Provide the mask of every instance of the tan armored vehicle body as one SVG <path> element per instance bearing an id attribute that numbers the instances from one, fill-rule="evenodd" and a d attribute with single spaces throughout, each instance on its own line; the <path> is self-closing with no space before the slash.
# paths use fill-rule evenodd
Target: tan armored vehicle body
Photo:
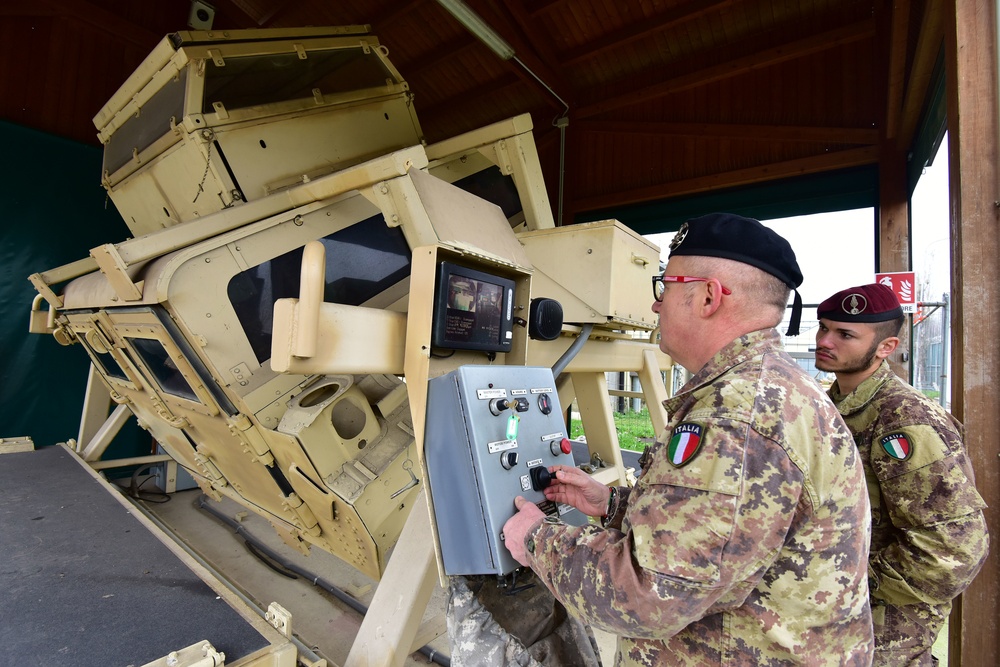
<path id="1" fill-rule="evenodd" d="M 378 579 L 422 486 L 427 381 L 465 364 L 553 366 L 574 340 L 585 338 L 558 386 L 561 405 L 578 404 L 591 446 L 611 466 L 600 473 L 609 484 L 624 477 L 603 373 L 622 369 L 639 373 L 655 428 L 664 426 L 662 370 L 670 361 L 634 332 L 653 330 L 648 278 L 658 269 L 659 250 L 615 221 L 555 228 L 526 115 L 429 146 L 424 144 L 408 86 L 387 59 L 387 51 L 363 26 L 295 30 L 176 33 L 163 41 L 95 118 L 105 149 L 103 184 L 136 237 L 93 249 L 87 259 L 30 277 L 37 290 L 30 329 L 85 348 L 93 361 L 93 382 L 103 385 L 119 408 L 130 412 L 211 497 L 227 496 L 269 519 L 288 542 L 304 550 L 314 544 Z M 513 325 L 498 344 L 441 346 L 438 321 L 441 264 L 470 268 L 512 284 Z M 562 302 L 565 321 L 554 334 L 536 336 L 532 302 L 541 296 Z M 85 460 L 100 459 L 106 437 L 78 444 Z"/>

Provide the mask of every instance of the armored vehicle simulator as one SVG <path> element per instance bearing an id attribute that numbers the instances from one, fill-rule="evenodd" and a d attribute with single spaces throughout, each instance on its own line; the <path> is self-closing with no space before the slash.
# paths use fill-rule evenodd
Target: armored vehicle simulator
<path id="1" fill-rule="evenodd" d="M 212 499 L 228 498 L 266 518 L 291 546 L 325 550 L 377 580 L 392 566 L 390 555 L 410 517 L 422 512 L 440 580 L 456 572 L 508 576 L 515 565 L 496 535 L 519 494 L 540 501 L 546 466 L 573 458 L 565 411 L 572 403 L 583 419 L 589 451 L 608 464 L 594 473 L 603 483 L 624 483 L 624 470 L 611 412 L 606 372 L 637 372 L 655 431 L 665 427 L 663 372 L 671 363 L 649 339 L 656 327 L 648 286 L 659 265 L 659 249 L 615 220 L 555 227 L 527 114 L 435 143 L 424 142 L 411 89 L 367 26 L 346 27 L 175 33 L 165 38 L 94 118 L 104 149 L 103 184 L 134 236 L 93 248 L 85 259 L 29 277 L 39 294 L 32 307 L 31 332 L 51 334 L 62 345 L 78 345 L 91 358 L 91 389 L 99 388 L 113 410 L 85 410 L 84 418 L 114 424 L 131 415 Z M 81 459 L 97 462 L 109 443 L 108 428 L 87 429 L 100 434 L 76 446 Z"/>

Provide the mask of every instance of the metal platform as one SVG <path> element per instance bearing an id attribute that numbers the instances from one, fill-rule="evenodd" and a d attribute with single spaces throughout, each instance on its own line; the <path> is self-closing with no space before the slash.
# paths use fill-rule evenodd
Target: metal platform
<path id="1" fill-rule="evenodd" d="M 0 613 L 0 664 L 26 667 L 60 665 L 83 667 L 142 665 L 205 639 L 226 655 L 227 665 L 272 644 L 265 634 L 269 628 L 262 620 L 241 616 L 220 592 L 209 586 L 176 554 L 157 539 L 141 517 L 121 503 L 107 486 L 68 451 L 55 445 L 35 451 L 0 455 L 0 589 L 4 592 Z"/>

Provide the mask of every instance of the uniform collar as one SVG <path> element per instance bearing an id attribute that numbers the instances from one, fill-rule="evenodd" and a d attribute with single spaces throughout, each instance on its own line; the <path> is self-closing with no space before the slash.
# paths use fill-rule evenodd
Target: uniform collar
<path id="1" fill-rule="evenodd" d="M 830 395 L 842 415 L 849 415 L 859 411 L 871 402 L 884 384 L 895 377 L 887 361 L 883 360 L 880 366 L 851 393 L 846 396 L 840 397 L 839 384 L 835 381 L 830 390 Z"/>
<path id="2" fill-rule="evenodd" d="M 717 352 L 676 394 L 663 402 L 664 406 L 671 415 L 681 406 L 688 396 L 700 388 L 709 384 L 734 367 L 770 351 L 780 351 L 782 347 L 780 334 L 776 329 L 770 328 L 751 332 L 739 337 Z"/>

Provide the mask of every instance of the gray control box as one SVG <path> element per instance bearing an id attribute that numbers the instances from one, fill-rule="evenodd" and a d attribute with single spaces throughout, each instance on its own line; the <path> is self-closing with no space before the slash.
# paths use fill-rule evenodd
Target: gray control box
<path id="1" fill-rule="evenodd" d="M 471 574 L 507 574 L 519 567 L 501 540 L 502 525 L 515 513 L 514 498 L 519 495 L 539 505 L 549 515 L 559 514 L 564 521 L 578 526 L 588 521 L 585 515 L 568 506 L 551 504 L 541 491 L 548 483 L 548 467 L 555 464 L 575 465 L 551 369 L 542 367 L 467 365 L 430 381 L 429 386 L 424 454 L 446 575 Z"/>

